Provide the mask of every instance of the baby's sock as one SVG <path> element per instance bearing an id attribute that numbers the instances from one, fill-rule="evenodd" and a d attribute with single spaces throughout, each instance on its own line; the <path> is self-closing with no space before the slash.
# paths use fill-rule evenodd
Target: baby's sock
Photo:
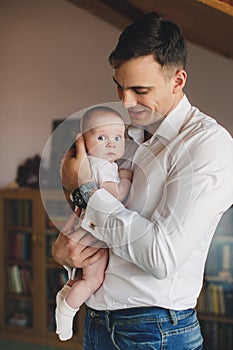
<path id="1" fill-rule="evenodd" d="M 62 302 L 57 304 L 56 313 L 56 320 L 57 328 L 56 332 L 59 336 L 59 339 L 63 341 L 67 340 L 71 338 L 73 334 L 73 319 L 76 313 L 79 309 L 80 308 L 75 309 L 71 308 L 67 303 L 65 299 L 64 298 Z"/>
<path id="2" fill-rule="evenodd" d="M 61 305 L 64 299 L 65 299 L 71 288 L 71 287 L 66 284 L 67 285 L 64 285 L 62 289 L 57 293 L 56 297 L 56 301 L 55 318 L 57 328 L 56 330 L 57 334 L 59 332 L 58 327 L 57 319 L 58 317 L 57 318 L 58 309 L 60 309 L 60 305 Z"/>
<path id="3" fill-rule="evenodd" d="M 71 286 L 68 286 L 67 284 L 65 285 L 64 285 L 62 289 L 57 293 L 56 298 L 56 302 L 58 306 L 64 299 L 65 299 L 71 288 Z"/>

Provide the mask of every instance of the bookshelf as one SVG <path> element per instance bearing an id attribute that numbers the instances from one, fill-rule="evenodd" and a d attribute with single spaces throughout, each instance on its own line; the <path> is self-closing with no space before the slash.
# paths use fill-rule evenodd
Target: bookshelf
<path id="1" fill-rule="evenodd" d="M 211 244 L 206 264 L 203 288 L 198 301 L 198 313 L 204 339 L 204 350 L 233 350 L 233 205 L 223 216 L 218 226 Z"/>
<path id="2" fill-rule="evenodd" d="M 15 339 L 30 342 L 77 350 L 82 348 L 82 342 L 84 309 L 82 308 L 76 317 L 74 335 L 72 339 L 62 343 L 55 333 L 54 314 L 56 293 L 66 281 L 67 277 L 65 270 L 54 261 L 51 255 L 51 246 L 58 234 L 58 230 L 46 215 L 39 190 L 33 189 L 15 189 L 13 190 L 0 190 L 0 275 L 1 279 L 0 298 L 0 337 Z M 63 221 L 65 216 L 61 209 L 63 200 L 56 191 L 50 191 L 46 196 L 50 208 L 59 208 L 57 219 Z"/>

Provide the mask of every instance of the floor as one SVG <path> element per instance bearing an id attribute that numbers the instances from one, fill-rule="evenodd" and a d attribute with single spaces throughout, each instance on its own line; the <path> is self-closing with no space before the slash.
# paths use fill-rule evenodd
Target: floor
<path id="1" fill-rule="evenodd" d="M 3 350 L 57 350 L 62 348 L 60 348 L 51 346 L 47 346 L 35 344 L 27 343 L 22 343 L 18 341 L 9 340 L 4 339 L 0 339 L 0 349 Z M 68 350 L 67 347 L 66 350 Z"/>

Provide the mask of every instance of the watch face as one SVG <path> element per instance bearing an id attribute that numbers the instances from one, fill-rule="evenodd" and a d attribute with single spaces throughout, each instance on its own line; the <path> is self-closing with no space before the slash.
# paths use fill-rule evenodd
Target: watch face
<path id="1" fill-rule="evenodd" d="M 81 193 L 79 187 L 78 189 L 74 190 L 72 194 L 73 202 L 74 205 L 80 208 L 86 208 L 86 202 L 83 197 Z"/>

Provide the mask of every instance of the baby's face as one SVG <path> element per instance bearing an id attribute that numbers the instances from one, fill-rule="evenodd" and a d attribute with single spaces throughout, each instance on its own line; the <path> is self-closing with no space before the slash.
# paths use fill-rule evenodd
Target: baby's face
<path id="1" fill-rule="evenodd" d="M 93 125 L 90 125 L 89 131 L 85 133 L 85 142 L 88 154 L 100 158 L 102 158 L 108 161 L 113 162 L 122 157 L 124 153 L 125 145 L 125 137 L 124 135 L 125 131 L 125 127 L 123 122 L 118 116 L 107 114 L 109 115 L 99 116 L 94 120 Z"/>

